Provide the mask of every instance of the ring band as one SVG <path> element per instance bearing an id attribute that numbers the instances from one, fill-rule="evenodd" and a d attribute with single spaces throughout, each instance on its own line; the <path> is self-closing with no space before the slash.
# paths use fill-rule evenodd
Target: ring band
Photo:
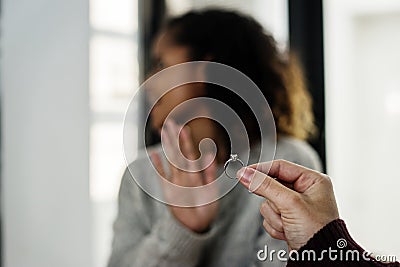
<path id="1" fill-rule="evenodd" d="M 224 167 L 224 171 L 226 175 L 227 176 L 231 179 L 237 179 L 236 177 L 232 177 L 227 171 L 227 170 L 229 163 L 234 162 L 239 162 L 242 166 L 243 167 L 244 167 L 244 163 L 239 159 L 237 154 L 231 154 L 229 159 L 225 162 Z"/>

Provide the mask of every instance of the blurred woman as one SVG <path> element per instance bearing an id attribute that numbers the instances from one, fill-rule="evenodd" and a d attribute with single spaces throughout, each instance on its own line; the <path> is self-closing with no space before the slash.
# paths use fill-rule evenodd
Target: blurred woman
<path id="1" fill-rule="evenodd" d="M 122 179 L 119 195 L 119 210 L 114 226 L 114 236 L 112 253 L 108 267 L 143 266 L 281 266 L 286 264 L 277 260 L 262 262 L 257 259 L 257 252 L 267 245 L 269 250 L 288 249 L 283 241 L 273 239 L 262 228 L 262 219 L 258 208 L 263 199 L 246 192 L 242 187 L 236 187 L 223 198 L 207 205 L 187 208 L 162 204 L 149 196 L 136 185 L 129 171 L 126 171 Z M 287 53 L 280 53 L 272 36 L 266 33 L 260 24 L 250 17 L 232 11 L 216 10 L 204 10 L 191 12 L 168 21 L 157 36 L 152 49 L 155 72 L 180 63 L 195 61 L 211 61 L 221 63 L 237 69 L 246 75 L 257 85 L 268 102 L 272 111 L 277 131 L 276 158 L 285 159 L 318 170 L 322 169 L 316 152 L 305 142 L 315 131 L 313 120 L 311 99 L 306 89 L 301 71 L 295 59 Z M 229 157 L 230 152 L 229 133 L 236 127 L 225 129 L 212 120 L 205 118 L 197 118 L 188 122 L 179 135 L 179 141 L 182 145 L 182 152 L 189 160 L 200 157 L 199 142 L 206 138 L 212 139 L 216 145 L 217 152 L 212 164 L 202 172 L 190 173 L 179 170 L 170 163 L 165 164 L 164 157 L 159 147 L 154 148 L 157 152 L 152 155 L 152 160 L 159 174 L 176 184 L 186 186 L 197 186 L 211 183 L 218 175 L 218 171 Z M 170 132 L 176 132 L 180 123 L 178 114 L 173 121 L 165 122 L 166 118 L 178 105 L 196 97 L 205 97 L 218 100 L 232 108 L 244 123 L 250 142 L 251 154 L 259 149 L 263 138 L 260 134 L 258 123 L 250 108 L 245 106 L 242 99 L 224 87 L 203 83 L 193 83 L 178 87 L 166 93 L 150 87 L 147 95 L 159 100 L 151 112 L 152 127 L 159 133 L 165 123 L 164 139 L 168 140 Z M 148 179 L 157 179 L 153 167 L 146 167 L 143 158 L 139 157 L 130 167 Z"/>

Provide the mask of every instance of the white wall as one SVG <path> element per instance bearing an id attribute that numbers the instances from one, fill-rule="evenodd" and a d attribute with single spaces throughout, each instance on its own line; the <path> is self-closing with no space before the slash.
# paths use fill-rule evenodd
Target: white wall
<path id="1" fill-rule="evenodd" d="M 400 142 L 400 70 L 398 65 L 400 61 L 400 2 L 391 0 L 370 1 L 356 0 L 328 0 L 324 1 L 325 19 L 326 97 L 327 167 L 335 185 L 337 199 L 339 203 L 341 216 L 346 222 L 355 239 L 367 249 L 382 255 L 395 255 L 400 259 L 400 247 L 398 243 L 400 236 L 399 222 L 400 218 L 399 205 L 400 172 L 398 171 Z"/>
<path id="2" fill-rule="evenodd" d="M 2 0 L 1 43 L 2 159 L 1 187 L 3 229 L 4 263 L 6 267 L 36 267 L 91 266 L 90 210 L 88 177 L 89 171 L 88 160 L 89 142 L 88 69 L 88 43 L 89 37 L 88 0 Z"/>

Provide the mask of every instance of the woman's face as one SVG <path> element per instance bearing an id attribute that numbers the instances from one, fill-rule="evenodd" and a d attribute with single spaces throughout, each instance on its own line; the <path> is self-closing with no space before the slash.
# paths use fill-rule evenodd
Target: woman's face
<path id="1" fill-rule="evenodd" d="M 151 104 L 155 103 L 150 113 L 153 128 L 159 130 L 162 126 L 166 118 L 176 106 L 192 98 L 204 95 L 204 85 L 198 83 L 188 84 L 174 88 L 166 93 L 169 88 L 165 88 L 161 82 L 147 89 L 147 95 L 150 100 Z M 161 32 L 154 41 L 152 48 L 152 55 L 154 62 L 152 73 L 154 74 L 157 72 L 174 65 L 190 61 L 189 47 L 187 47 L 174 44 L 171 34 L 165 32 Z M 184 108 L 179 110 L 180 113 L 185 112 Z M 178 121 L 180 119 L 172 117 Z M 158 102 L 154 102 L 157 98 Z M 179 116 L 179 114 L 173 114 Z"/>

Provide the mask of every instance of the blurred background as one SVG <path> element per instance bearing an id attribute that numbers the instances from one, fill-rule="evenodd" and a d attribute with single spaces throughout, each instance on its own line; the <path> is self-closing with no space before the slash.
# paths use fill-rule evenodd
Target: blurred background
<path id="1" fill-rule="evenodd" d="M 313 100 L 319 133 L 316 139 L 310 141 L 324 162 L 325 169 L 333 180 L 342 218 L 346 221 L 353 236 L 368 250 L 385 255 L 400 255 L 399 202 L 400 174 L 398 167 L 400 144 L 400 1 L 396 0 L 212 0 L 1 0 L 0 70 L 1 126 L 1 266 L 13 267 L 78 266 L 105 267 L 111 249 L 112 225 L 117 209 L 116 201 L 121 175 L 126 165 L 123 154 L 122 135 L 124 112 L 149 67 L 149 44 L 166 16 L 182 14 L 188 10 L 219 6 L 238 10 L 253 16 L 272 32 L 282 50 L 290 48 L 298 52 L 303 63 Z M 141 113 L 144 103 L 133 103 L 137 109 L 137 123 L 142 122 Z M 139 128 L 134 140 L 142 137 Z"/>

